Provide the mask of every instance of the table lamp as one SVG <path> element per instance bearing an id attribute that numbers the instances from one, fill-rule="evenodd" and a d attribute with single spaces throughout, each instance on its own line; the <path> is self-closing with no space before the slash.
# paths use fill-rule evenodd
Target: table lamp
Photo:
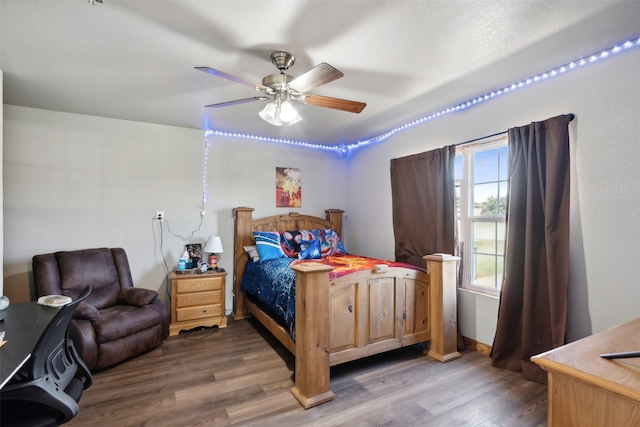
<path id="1" fill-rule="evenodd" d="M 218 270 L 217 264 L 218 260 L 218 254 L 223 253 L 223 247 L 222 242 L 220 236 L 210 236 L 206 242 L 203 251 L 210 253 L 208 260 L 208 264 L 210 269 Z"/>

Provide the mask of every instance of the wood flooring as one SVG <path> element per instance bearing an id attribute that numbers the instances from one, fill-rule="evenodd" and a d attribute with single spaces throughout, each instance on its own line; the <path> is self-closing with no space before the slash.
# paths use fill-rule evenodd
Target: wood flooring
<path id="1" fill-rule="evenodd" d="M 94 383 L 82 396 L 79 415 L 66 425 L 87 427 L 96 426 L 307 426 L 546 426 L 547 406 L 547 386 L 523 379 L 519 373 L 492 368 L 489 357 L 476 352 L 465 352 L 461 359 L 442 364 L 423 354 L 424 345 L 416 345 L 331 368 L 331 389 L 336 395 L 335 400 L 307 410 L 303 409 L 289 392 L 293 385 L 294 357 L 255 320 L 230 321 L 227 329 L 209 328 L 187 332 L 169 338 L 156 350 L 94 375 Z"/>

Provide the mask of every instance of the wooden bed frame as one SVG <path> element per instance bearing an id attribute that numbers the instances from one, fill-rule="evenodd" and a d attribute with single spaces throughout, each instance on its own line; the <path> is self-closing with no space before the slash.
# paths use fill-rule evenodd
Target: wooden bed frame
<path id="1" fill-rule="evenodd" d="M 240 290 L 240 286 L 248 256 L 242 247 L 255 245 L 252 232 L 322 229 L 331 228 L 341 237 L 343 210 L 332 209 L 326 210 L 326 219 L 295 213 L 273 216 L 252 220 L 253 208 L 239 207 L 234 210 L 235 223 L 234 236 L 234 319 L 245 319 L 250 313 L 295 355 L 295 386 L 290 391 L 305 409 L 333 400 L 334 396 L 330 389 L 330 366 L 421 342 L 430 341 L 428 355 L 442 363 L 461 357 L 457 350 L 456 305 L 456 263 L 460 258 L 444 254 L 425 255 L 427 273 L 409 268 L 393 267 L 381 272 L 367 271 L 350 274 L 329 282 L 331 268 L 319 263 L 308 262 L 292 266 L 296 273 L 296 342 L 284 328 L 249 300 Z"/>

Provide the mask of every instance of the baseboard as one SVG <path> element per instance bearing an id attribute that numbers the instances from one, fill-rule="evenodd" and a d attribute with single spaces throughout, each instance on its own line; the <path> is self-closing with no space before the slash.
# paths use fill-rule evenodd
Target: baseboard
<path id="1" fill-rule="evenodd" d="M 492 347 L 486 344 L 482 343 L 470 338 L 462 336 L 462 337 L 467 348 L 471 350 L 476 351 L 486 356 L 490 355 Z"/>

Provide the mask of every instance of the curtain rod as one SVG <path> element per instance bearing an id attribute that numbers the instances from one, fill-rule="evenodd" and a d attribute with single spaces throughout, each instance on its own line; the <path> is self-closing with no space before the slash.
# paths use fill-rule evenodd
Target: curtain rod
<path id="1" fill-rule="evenodd" d="M 454 144 L 455 147 L 459 146 L 469 144 L 480 140 L 497 136 L 504 134 L 505 134 L 509 131 L 503 131 L 481 137 L 480 137 L 466 141 Z"/>
<path id="2" fill-rule="evenodd" d="M 454 144 L 454 146 L 458 146 L 472 143 L 480 140 L 497 136 L 508 133 L 508 130 L 506 130 L 489 135 L 477 138 L 462 142 Z M 569 116 L 570 116 L 570 120 L 569 121 L 573 120 L 575 116 L 574 114 L 570 113 Z"/>

